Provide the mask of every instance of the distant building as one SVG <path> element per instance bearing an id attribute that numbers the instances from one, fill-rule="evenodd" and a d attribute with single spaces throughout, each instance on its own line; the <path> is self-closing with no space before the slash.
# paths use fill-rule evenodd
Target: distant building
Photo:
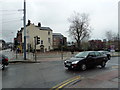
<path id="1" fill-rule="evenodd" d="M 73 45 L 72 42 L 67 42 L 67 46 L 70 47 Z"/>
<path id="2" fill-rule="evenodd" d="M 45 51 L 49 51 L 53 49 L 52 44 L 53 43 L 52 36 L 52 32 L 53 30 L 51 28 L 47 27 L 41 27 L 41 23 L 38 23 L 38 25 L 31 24 L 29 20 L 28 22 L 28 25 L 26 27 L 26 47 L 27 51 L 29 49 L 34 49 L 34 46 L 35 42 L 34 37 L 39 36 L 40 38 L 40 44 L 36 45 L 36 49 L 43 52 Z M 22 29 L 22 43 L 24 43 L 24 29 Z"/>
<path id="3" fill-rule="evenodd" d="M 0 40 L 0 50 L 7 48 L 6 47 L 6 42 L 4 40 Z"/>
<path id="4" fill-rule="evenodd" d="M 40 38 L 40 44 L 36 45 L 36 49 L 36 50 L 44 52 L 45 51 L 49 51 L 53 49 L 52 44 L 53 43 L 52 36 L 52 32 L 53 30 L 48 27 L 41 27 L 41 23 L 38 23 L 38 25 L 31 24 L 30 20 L 28 20 L 28 24 L 26 26 L 26 49 L 32 51 L 30 50 L 34 50 L 35 48 L 35 41 L 34 37 L 39 36 Z M 20 48 L 20 50 L 23 50 L 24 42 L 24 28 L 21 28 L 21 30 L 17 32 L 17 35 L 15 39 L 14 37 L 14 47 L 16 48 Z"/>
<path id="5" fill-rule="evenodd" d="M 103 42 L 107 42 L 107 40 L 105 39 L 103 39 Z"/>
<path id="6" fill-rule="evenodd" d="M 34 44 L 35 46 L 35 41 L 34 37 L 39 36 L 40 38 L 40 44 L 36 45 L 36 49 L 39 51 L 46 52 L 44 51 L 49 51 L 60 47 L 61 45 L 63 46 L 67 45 L 67 38 L 65 37 L 60 33 L 53 33 L 53 30 L 51 28 L 47 27 L 42 27 L 40 22 L 39 24 L 38 22 L 38 25 L 31 24 L 30 20 L 28 20 L 28 24 L 26 26 L 26 49 L 29 50 L 33 50 L 35 49 L 34 46 L 35 48 Z M 17 35 L 15 39 L 14 37 L 14 46 L 15 48 L 19 48 L 22 47 L 21 50 L 23 50 L 24 40 L 24 28 L 21 28 L 21 30 L 17 32 Z"/>
<path id="7" fill-rule="evenodd" d="M 106 47 L 104 42 L 100 40 L 89 40 L 89 48 L 92 50 L 101 50 L 106 48 L 104 47 Z"/>
<path id="8" fill-rule="evenodd" d="M 58 49 L 61 45 L 65 46 L 63 45 L 67 45 L 67 38 L 65 37 L 60 33 L 53 33 L 53 49 Z"/>
<path id="9" fill-rule="evenodd" d="M 22 52 L 22 45 L 23 47 L 22 38 L 22 32 L 23 28 L 21 28 L 21 30 L 17 32 L 17 35 L 14 39 L 14 46 L 13 44 L 15 50 L 17 48 L 19 47 L 19 48 Z"/>

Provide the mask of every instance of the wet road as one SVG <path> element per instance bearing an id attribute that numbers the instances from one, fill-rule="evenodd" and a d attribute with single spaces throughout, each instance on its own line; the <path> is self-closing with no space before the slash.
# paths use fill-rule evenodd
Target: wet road
<path id="1" fill-rule="evenodd" d="M 104 72 L 108 72 L 119 68 L 115 68 L 115 66 L 118 66 L 118 57 L 114 57 L 107 63 L 106 68 L 102 69 L 99 68 L 99 67 L 92 69 L 90 69 L 86 71 L 70 71 L 65 68 L 63 64 L 63 61 L 54 61 L 46 62 L 26 64 L 20 63 L 14 64 L 10 64 L 8 68 L 4 71 L 2 73 L 2 81 L 3 79 L 2 86 L 4 88 L 50 88 L 66 80 L 75 76 L 80 75 L 82 77 L 86 77 L 84 78 L 90 77 L 96 75 L 98 75 Z"/>

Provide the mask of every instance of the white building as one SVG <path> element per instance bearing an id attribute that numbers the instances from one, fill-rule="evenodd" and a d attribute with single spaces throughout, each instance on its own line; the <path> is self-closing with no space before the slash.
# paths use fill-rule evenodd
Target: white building
<path id="1" fill-rule="evenodd" d="M 36 45 L 36 49 L 44 52 L 45 51 L 49 51 L 53 49 L 52 44 L 53 43 L 52 36 L 52 32 L 53 30 L 48 27 L 41 27 L 41 25 L 39 22 L 37 26 L 33 24 L 30 23 L 30 21 L 28 21 L 28 25 L 26 27 L 26 49 L 29 50 L 29 47 L 33 49 L 34 49 L 34 45 L 35 43 L 34 38 L 35 36 L 39 36 L 40 38 L 40 44 Z M 24 28 L 22 31 L 22 43 L 24 43 Z"/>

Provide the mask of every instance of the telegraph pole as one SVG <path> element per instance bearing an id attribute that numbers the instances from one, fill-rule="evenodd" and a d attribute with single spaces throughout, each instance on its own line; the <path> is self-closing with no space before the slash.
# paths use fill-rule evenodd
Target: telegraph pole
<path id="1" fill-rule="evenodd" d="M 26 0 L 24 0 L 24 20 L 23 18 L 24 22 L 24 60 L 26 60 Z"/>

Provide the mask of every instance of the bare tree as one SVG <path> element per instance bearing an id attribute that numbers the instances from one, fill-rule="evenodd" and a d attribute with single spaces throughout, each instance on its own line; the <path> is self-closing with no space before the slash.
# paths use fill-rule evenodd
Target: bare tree
<path id="1" fill-rule="evenodd" d="M 105 35 L 108 40 L 108 41 L 112 41 L 116 35 L 115 33 L 110 30 L 109 30 L 105 32 Z"/>
<path id="2" fill-rule="evenodd" d="M 91 29 L 90 28 L 88 14 L 82 13 L 82 14 L 74 12 L 74 15 L 70 18 L 68 19 L 71 24 L 69 28 L 69 32 L 68 30 L 70 36 L 71 36 L 75 39 L 77 43 L 77 46 L 80 50 L 81 48 L 81 41 L 85 38 L 90 36 Z"/>

